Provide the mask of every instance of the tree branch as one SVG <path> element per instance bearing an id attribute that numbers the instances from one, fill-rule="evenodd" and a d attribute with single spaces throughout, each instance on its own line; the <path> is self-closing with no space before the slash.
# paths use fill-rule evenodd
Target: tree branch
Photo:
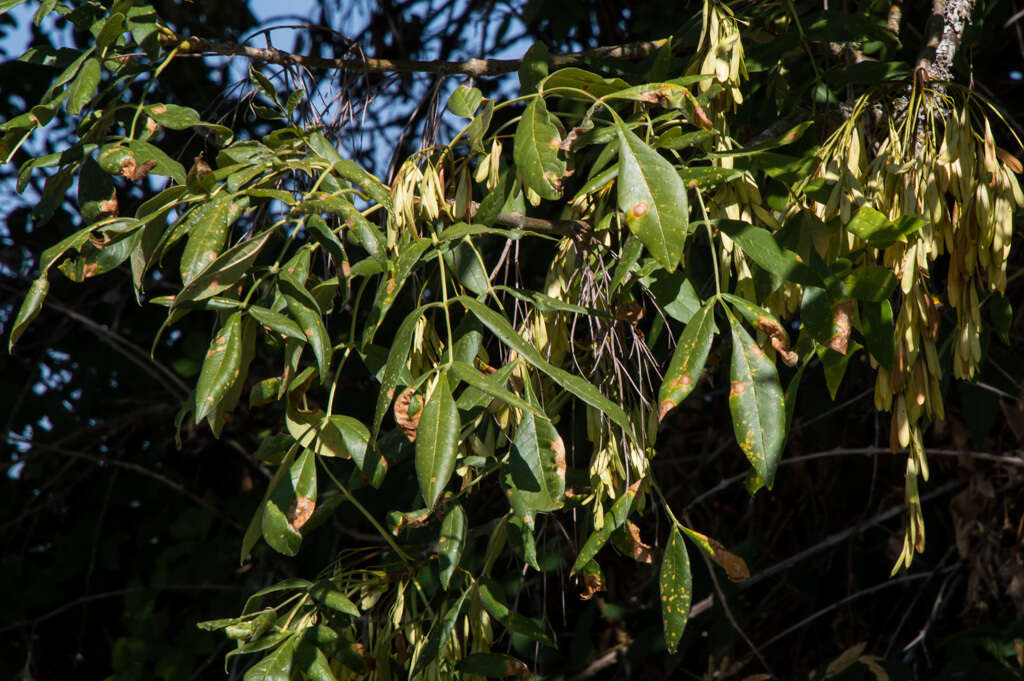
<path id="1" fill-rule="evenodd" d="M 952 66 L 955 55 L 961 43 L 963 32 L 970 19 L 976 0 L 933 0 L 932 12 L 925 29 L 925 42 L 915 70 L 918 74 L 926 76 L 929 80 L 947 81 L 952 79 Z"/>
<path id="2" fill-rule="evenodd" d="M 482 59 L 474 58 L 459 62 L 438 60 L 431 61 L 378 58 L 343 58 L 333 59 L 287 52 L 272 47 L 258 48 L 239 44 L 214 41 L 199 37 L 186 37 L 175 36 L 164 38 L 165 45 L 179 48 L 179 53 L 192 54 L 207 54 L 227 56 L 242 56 L 252 60 L 286 66 L 292 65 L 316 68 L 356 71 L 367 73 L 383 73 L 387 72 L 406 73 L 420 72 L 443 75 L 465 75 L 474 77 L 495 76 L 516 71 L 522 63 L 522 59 Z M 577 64 L 584 60 L 598 58 L 635 60 L 644 59 L 665 44 L 665 39 L 630 43 L 596 48 L 580 52 L 561 55 L 552 55 L 549 60 L 550 67 L 558 68 Z"/>

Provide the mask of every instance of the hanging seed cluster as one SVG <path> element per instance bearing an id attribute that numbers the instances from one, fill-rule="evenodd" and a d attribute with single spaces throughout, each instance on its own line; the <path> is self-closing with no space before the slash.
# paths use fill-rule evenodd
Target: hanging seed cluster
<path id="1" fill-rule="evenodd" d="M 873 155 L 867 141 L 870 137 L 867 96 L 859 101 L 852 115 L 823 148 L 825 177 L 836 180 L 831 196 L 817 213 L 826 222 L 837 219 L 845 226 L 859 206 L 868 204 L 894 222 L 905 216 L 922 218 L 926 224 L 913 234 L 875 251 L 899 280 L 893 370 L 878 366 L 874 398 L 876 409 L 892 412 L 890 444 L 893 451 L 909 448 L 905 490 L 909 523 L 904 548 L 896 566 L 909 565 L 914 551 L 924 550 L 924 527 L 917 487 L 917 477 L 929 478 L 922 436 L 922 421 L 945 418 L 940 385 L 943 374 L 936 346 L 940 329 L 942 296 L 955 313 L 953 372 L 958 379 L 972 378 L 981 360 L 980 298 L 991 292 L 1004 292 L 1014 209 L 1024 206 L 1024 198 L 1016 175 L 1022 169 L 1016 159 L 996 146 L 986 108 L 967 92 L 958 92 L 956 97 L 928 92 L 912 95 L 907 107 L 889 117 Z M 842 253 L 870 246 L 853 235 L 844 231 L 837 252 Z M 948 254 L 946 272 L 935 271 L 939 257 Z M 941 117 L 940 108 L 952 109 L 951 115 Z"/>

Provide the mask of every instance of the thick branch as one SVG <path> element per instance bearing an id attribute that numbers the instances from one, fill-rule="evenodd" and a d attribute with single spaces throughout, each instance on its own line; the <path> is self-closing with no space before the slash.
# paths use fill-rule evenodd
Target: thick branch
<path id="1" fill-rule="evenodd" d="M 932 12 L 925 30 L 925 43 L 918 61 L 916 70 L 920 74 L 926 75 L 930 80 L 949 81 L 952 77 L 952 66 L 955 55 L 961 43 L 963 32 L 970 19 L 976 0 L 933 0 Z"/>
<path id="2" fill-rule="evenodd" d="M 420 72 L 448 75 L 465 75 L 475 77 L 500 75 L 516 71 L 521 63 L 522 59 L 471 59 L 459 62 L 374 58 L 354 58 L 332 59 L 291 53 L 273 48 L 258 48 L 239 44 L 218 42 L 198 37 L 168 39 L 167 44 L 178 47 L 180 53 L 197 53 L 230 56 L 242 56 L 253 60 L 286 66 L 293 65 L 315 68 L 345 70 L 372 73 L 395 72 L 399 73 Z M 582 52 L 551 56 L 548 63 L 556 68 L 577 64 L 584 59 L 601 58 L 637 60 L 648 56 L 664 45 L 665 39 L 596 48 Z"/>

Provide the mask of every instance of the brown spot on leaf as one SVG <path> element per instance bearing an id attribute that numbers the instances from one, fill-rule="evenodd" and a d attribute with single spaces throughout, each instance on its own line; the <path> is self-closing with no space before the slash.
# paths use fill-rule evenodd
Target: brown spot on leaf
<path id="1" fill-rule="evenodd" d="M 147 116 L 146 121 L 146 128 L 147 132 L 150 136 L 155 135 L 159 129 L 160 125 L 153 119 Z"/>
<path id="2" fill-rule="evenodd" d="M 641 218 L 649 212 L 650 207 L 647 201 L 637 201 L 632 207 L 630 213 L 632 218 Z"/>
<path id="3" fill-rule="evenodd" d="M 566 138 L 562 140 L 558 148 L 563 151 L 570 151 L 577 140 L 581 135 L 588 131 L 588 128 L 584 127 L 574 127 L 568 134 Z"/>
<path id="4" fill-rule="evenodd" d="M 564 484 L 566 476 L 566 467 L 567 469 L 565 446 L 561 437 L 557 436 L 551 443 L 551 448 L 555 455 L 555 469 L 557 474 Z"/>
<path id="5" fill-rule="evenodd" d="M 85 279 L 95 275 L 98 273 L 99 265 L 95 263 L 88 263 L 83 266 L 82 273 L 82 278 Z"/>
<path id="6" fill-rule="evenodd" d="M 847 354 L 848 343 L 852 328 L 851 321 L 853 306 L 852 301 L 842 301 L 836 305 L 833 314 L 833 329 L 837 332 L 828 340 L 827 347 L 842 355 Z"/>
<path id="7" fill-rule="evenodd" d="M 394 417 L 398 426 L 408 441 L 415 442 L 417 435 L 419 422 L 422 412 L 423 403 L 422 397 L 416 393 L 415 389 L 410 387 L 403 391 L 398 397 L 394 405 Z"/>
<path id="8" fill-rule="evenodd" d="M 122 160 L 120 174 L 131 182 L 137 182 L 146 177 L 149 173 L 158 163 L 152 159 L 146 161 L 140 165 L 136 164 L 134 157 L 129 156 Z"/>
<path id="9" fill-rule="evenodd" d="M 288 523 L 293 529 L 297 531 L 306 524 L 312 515 L 316 505 L 315 500 L 309 497 L 299 496 L 289 509 L 287 516 Z"/>
<path id="10" fill-rule="evenodd" d="M 643 305 L 638 301 L 631 301 L 616 307 L 615 317 L 621 321 L 627 321 L 635 326 L 643 317 Z"/>
<path id="11" fill-rule="evenodd" d="M 160 114 L 166 112 L 167 108 L 164 104 L 157 104 L 151 108 L 153 113 Z"/>
<path id="12" fill-rule="evenodd" d="M 659 422 L 664 419 L 665 415 L 673 409 L 677 404 L 671 400 L 664 400 L 659 407 Z"/>
<path id="13" fill-rule="evenodd" d="M 745 382 L 741 381 L 732 381 L 730 389 L 729 397 L 737 396 L 742 394 L 746 391 L 748 386 Z"/>
<path id="14" fill-rule="evenodd" d="M 344 261 L 340 263 L 339 268 L 340 272 L 343 277 L 347 278 L 351 276 L 351 267 L 349 261 Z"/>

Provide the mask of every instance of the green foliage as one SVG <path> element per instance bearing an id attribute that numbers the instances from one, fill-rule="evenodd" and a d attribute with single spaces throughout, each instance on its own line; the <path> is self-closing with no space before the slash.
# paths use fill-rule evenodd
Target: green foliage
<path id="1" fill-rule="evenodd" d="M 283 80 L 255 62 L 248 70 L 253 109 L 265 131 L 255 140 L 208 120 L 187 105 L 147 104 L 134 87 L 137 78 L 159 87 L 163 69 L 201 48 L 164 25 L 153 8 L 128 1 L 90 6 L 67 15 L 77 29 L 92 36 L 88 47 L 71 54 L 31 51 L 22 58 L 55 71 L 49 89 L 26 113 L 1 125 L 0 155 L 9 162 L 35 132 L 60 117 L 77 123 L 59 156 L 24 159 L 19 175 L 53 167 L 33 214 L 43 224 L 77 181 L 77 230 L 42 252 L 40 271 L 11 328 L 12 348 L 45 301 L 54 267 L 76 284 L 128 265 L 136 295 L 142 299 L 160 272 L 161 297 L 149 301 L 168 308 L 159 334 L 201 314 L 212 331 L 178 423 L 206 421 L 219 438 L 250 384 L 249 406 L 264 410 L 270 423 L 257 457 L 274 470 L 241 542 L 244 563 L 263 541 L 269 549 L 290 558 L 335 514 L 351 514 L 379 534 L 357 550 L 343 551 L 311 580 L 289 580 L 255 592 L 238 618 L 203 622 L 238 643 L 228 656 L 256 654 L 245 679 L 454 678 L 529 674 L 525 650 L 558 647 L 547 622 L 519 611 L 507 577 L 529 572 L 581 575 L 586 599 L 605 586 L 601 562 L 613 559 L 613 549 L 638 563 L 659 563 L 661 629 L 656 646 L 674 654 L 683 647 L 694 587 L 684 533 L 735 580 L 750 575 L 740 556 L 677 519 L 650 463 L 657 455 L 660 426 L 719 368 L 711 356 L 730 351 L 728 397 L 708 390 L 709 409 L 729 411 L 736 444 L 749 463 L 748 491 L 771 490 L 779 478 L 797 386 L 815 358 L 833 399 L 862 348 L 873 362 L 876 409 L 892 412 L 892 451 L 907 450 L 907 533 L 897 569 L 925 547 L 918 477 L 927 480 L 926 425 L 943 417 L 944 386 L 938 347 L 949 341 L 957 378 L 972 378 L 982 359 L 978 290 L 994 293 L 991 311 L 997 331 L 1008 337 L 1012 308 L 1002 294 L 1007 278 L 1013 212 L 1024 204 L 1012 164 L 997 152 L 991 122 L 994 109 L 976 94 L 949 84 L 940 94 L 897 63 L 833 69 L 800 94 L 818 105 L 879 76 L 903 80 L 903 109 L 885 88 L 865 88 L 850 100 L 841 120 L 812 141 L 804 135 L 817 122 L 782 90 L 774 94 L 795 115 L 787 133 L 741 144 L 749 75 L 773 69 L 764 52 L 863 39 L 890 45 L 896 38 L 863 15 L 848 25 L 827 18 L 790 22 L 791 3 L 766 3 L 744 22 L 721 2 L 706 1 L 688 40 L 659 42 L 646 71 L 619 59 L 559 68 L 542 42 L 521 61 L 519 98 L 486 97 L 478 87 L 461 86 L 448 99 L 448 110 L 469 123 L 449 144 L 427 147 L 404 158 L 390 186 L 339 152 L 321 128 L 297 117 L 303 94 L 279 89 Z M 218 152 L 189 170 L 174 155 L 169 131 L 192 131 L 213 136 Z M 129 185 L 158 174 L 170 183 L 131 210 L 118 209 Z M 669 520 L 653 548 L 640 541 L 636 522 L 654 509 Z M 750 60 L 744 26 L 783 30 Z M 954 313 L 943 336 L 935 297 L 943 295 Z M 546 521 L 559 524 L 572 547 L 540 531 Z M 44 2 L 41 17 L 71 9 Z M 757 82 L 760 97 L 783 70 Z M 716 312 L 729 325 L 728 341 L 717 325 Z"/>

